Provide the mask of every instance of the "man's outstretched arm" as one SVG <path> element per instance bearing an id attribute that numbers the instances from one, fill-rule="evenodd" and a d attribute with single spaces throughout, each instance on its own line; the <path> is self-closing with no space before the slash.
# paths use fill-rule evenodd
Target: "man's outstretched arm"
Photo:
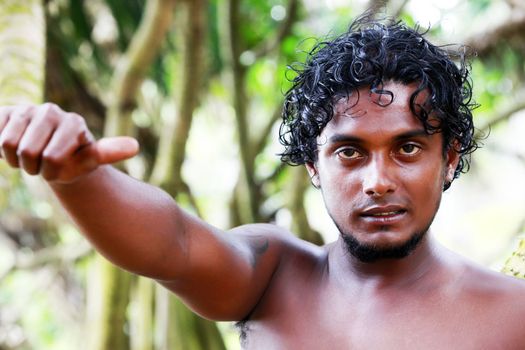
<path id="1" fill-rule="evenodd" d="M 281 250 L 284 246 L 280 230 L 270 225 L 252 225 L 241 227 L 226 233 L 181 210 L 169 195 L 157 188 L 133 179 L 108 165 L 134 156 L 138 151 L 138 143 L 130 138 L 107 138 L 96 141 L 80 116 L 63 111 L 55 105 L 47 104 L 40 106 L 0 107 L 0 152 L 7 163 L 32 175 L 40 174 L 49 184 L 60 201 L 84 234 L 101 253 L 114 263 L 129 271 L 156 279 L 181 296 L 194 310 L 207 317 L 217 319 L 242 319 L 255 306 L 277 267 Z"/>

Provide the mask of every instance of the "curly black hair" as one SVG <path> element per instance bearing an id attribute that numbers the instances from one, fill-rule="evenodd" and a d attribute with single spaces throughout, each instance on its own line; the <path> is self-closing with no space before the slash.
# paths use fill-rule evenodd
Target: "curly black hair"
<path id="1" fill-rule="evenodd" d="M 402 22 L 390 19 L 379 21 L 363 15 L 354 21 L 345 33 L 331 40 L 318 42 L 309 53 L 305 63 L 288 67 L 298 74 L 291 81 L 293 86 L 286 92 L 279 137 L 286 149 L 280 155 L 282 161 L 292 165 L 304 164 L 317 161 L 317 138 L 334 114 L 334 105 L 341 98 L 363 87 L 369 87 L 371 92 L 388 96 L 392 101 L 393 93 L 383 88 L 383 83 L 389 81 L 405 84 L 416 83 L 417 87 L 410 100 L 410 109 L 420 119 L 427 133 L 442 132 L 444 141 L 444 153 L 452 146 L 461 156 L 453 178 L 469 169 L 470 154 L 479 147 L 474 137 L 472 110 L 477 106 L 472 99 L 472 84 L 469 75 L 470 66 L 467 59 L 467 50 L 463 45 L 452 50 L 452 46 L 438 47 L 430 43 L 424 36 L 428 31 L 421 31 L 419 27 L 411 28 Z M 416 104 L 416 96 L 425 90 L 429 93 L 424 103 Z M 428 121 L 432 114 L 432 122 Z"/>

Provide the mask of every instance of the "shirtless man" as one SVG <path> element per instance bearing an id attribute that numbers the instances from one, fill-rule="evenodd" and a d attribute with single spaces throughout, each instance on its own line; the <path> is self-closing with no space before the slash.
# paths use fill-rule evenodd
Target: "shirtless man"
<path id="1" fill-rule="evenodd" d="M 224 232 L 181 210 L 168 195 L 159 189 L 132 179 L 106 164 L 134 156 L 138 150 L 137 142 L 129 138 L 111 138 L 95 141 L 80 116 L 60 110 L 57 106 L 3 107 L 0 111 L 0 143 L 2 155 L 10 165 L 43 176 L 84 234 L 103 255 L 122 268 L 154 279 L 175 293 L 197 313 L 209 319 L 242 321 L 245 349 L 524 349 L 525 284 L 518 280 L 480 268 L 440 246 L 427 233 L 440 203 L 442 193 L 468 163 L 466 157 L 474 148 L 468 71 L 463 61 L 458 68 L 444 51 L 434 46 L 415 31 L 400 24 L 356 23 L 343 35 L 314 49 L 286 97 L 281 139 L 285 146 L 282 160 L 305 165 L 314 185 L 322 191 L 327 210 L 341 233 L 337 241 L 320 247 L 304 242 L 282 228 L 267 224 L 246 225 Z"/>

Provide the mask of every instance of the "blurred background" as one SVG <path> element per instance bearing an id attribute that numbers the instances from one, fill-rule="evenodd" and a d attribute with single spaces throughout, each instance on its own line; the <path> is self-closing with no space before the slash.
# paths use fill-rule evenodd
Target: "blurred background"
<path id="1" fill-rule="evenodd" d="M 336 239 L 338 234 L 325 213 L 319 192 L 311 186 L 303 168 L 283 166 L 276 154 L 282 151 L 277 141 L 281 105 L 291 74 L 285 67 L 303 59 L 318 37 L 340 34 L 357 15 L 372 6 L 379 16 L 397 16 L 411 25 L 419 24 L 435 44 L 467 44 L 471 50 L 475 100 L 481 105 L 474 113 L 479 135 L 489 135 L 473 157 L 471 170 L 454 183 L 444 195 L 442 208 L 431 231 L 444 245 L 487 267 L 500 270 L 515 249 L 525 229 L 525 2 L 518 0 L 392 0 L 388 1 L 342 0 L 46 0 L 0 0 L 0 104 L 52 102 L 84 116 L 96 137 L 119 134 L 136 136 L 141 144 L 141 154 L 125 165 L 125 172 L 163 188 L 187 209 L 223 229 L 249 222 L 273 222 L 291 229 L 301 237 L 318 244 Z M 0 164 L 0 350 L 27 349 L 151 350 L 156 349 L 240 349 L 233 323 L 211 323 L 191 314 L 174 297 L 150 281 L 130 275 L 108 264 L 90 248 L 51 196 L 46 184 L 36 177 L 25 176 Z"/>

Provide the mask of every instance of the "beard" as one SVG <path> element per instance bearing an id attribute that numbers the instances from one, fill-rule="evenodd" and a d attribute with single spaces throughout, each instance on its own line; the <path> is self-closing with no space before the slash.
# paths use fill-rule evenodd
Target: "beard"
<path id="1" fill-rule="evenodd" d="M 373 245 L 363 243 L 359 241 L 350 233 L 344 232 L 338 227 L 346 247 L 347 252 L 349 253 L 360 261 L 366 263 L 371 263 L 383 259 L 401 259 L 406 257 L 414 251 L 425 236 L 429 226 L 424 230 L 418 231 L 411 235 L 410 239 L 398 245 L 393 245 L 384 247 L 380 247 Z"/>
<path id="2" fill-rule="evenodd" d="M 439 195 L 435 202 L 433 213 L 426 223 L 421 225 L 422 229 L 415 229 L 412 233 L 409 239 L 401 243 L 382 246 L 364 243 L 358 240 L 351 231 L 345 231 L 337 222 L 327 206 L 327 211 L 333 222 L 337 228 L 345 245 L 346 251 L 361 262 L 366 263 L 372 263 L 384 259 L 402 259 L 408 256 L 415 250 L 425 237 L 436 215 L 440 205 L 441 199 Z"/>

